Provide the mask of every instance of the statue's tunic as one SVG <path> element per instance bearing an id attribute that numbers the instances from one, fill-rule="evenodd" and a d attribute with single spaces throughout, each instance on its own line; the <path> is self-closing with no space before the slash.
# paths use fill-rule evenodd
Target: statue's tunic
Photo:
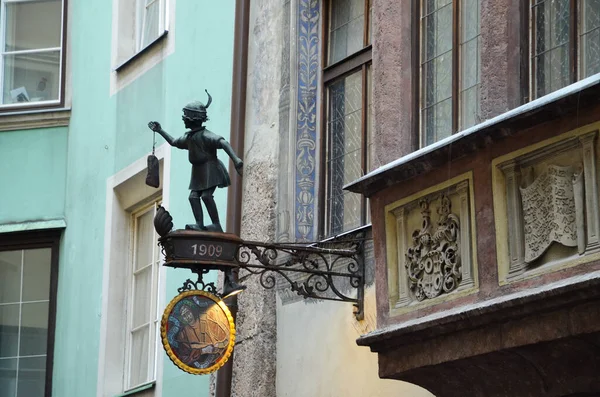
<path id="1" fill-rule="evenodd" d="M 180 149 L 187 149 L 189 153 L 189 160 L 192 165 L 192 171 L 189 189 L 201 191 L 215 187 L 226 187 L 230 185 L 230 179 L 226 169 L 222 162 L 217 157 L 217 149 L 222 148 L 221 142 L 225 139 L 207 130 L 203 127 L 201 130 L 189 131 L 175 140 L 174 145 Z"/>

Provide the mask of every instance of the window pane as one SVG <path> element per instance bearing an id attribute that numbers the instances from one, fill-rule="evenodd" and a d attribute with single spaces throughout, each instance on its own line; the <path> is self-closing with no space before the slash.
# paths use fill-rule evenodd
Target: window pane
<path id="1" fill-rule="evenodd" d="M 139 273 L 134 276 L 134 294 L 132 311 L 133 321 L 133 328 L 135 328 L 150 321 L 150 307 L 152 300 L 151 294 L 152 290 L 151 285 L 152 267 L 147 267 Z"/>
<path id="2" fill-rule="evenodd" d="M 362 176 L 362 72 L 357 72 L 330 85 L 328 89 L 329 110 L 328 114 L 327 181 L 327 217 L 326 222 L 328 235 L 333 235 L 360 226 L 362 217 L 361 196 L 353 193 L 344 192 L 342 188 L 346 184 Z"/>
<path id="3" fill-rule="evenodd" d="M 423 4 L 421 24 L 422 37 L 421 58 L 421 127 L 424 135 L 422 144 L 429 144 L 450 135 L 452 131 L 452 32 L 453 25 L 452 20 L 452 0 L 424 0 Z"/>
<path id="4" fill-rule="evenodd" d="M 453 1 L 451 0 L 423 0 L 423 15 L 425 15 L 430 14 L 443 7 L 451 3 Z"/>
<path id="5" fill-rule="evenodd" d="M 27 250 L 24 252 L 23 277 L 23 295 L 22 300 L 25 302 L 30 301 L 49 300 L 50 282 L 51 258 L 51 248 L 45 248 L 43 249 L 37 249 Z"/>
<path id="6" fill-rule="evenodd" d="M 337 62 L 358 51 L 364 47 L 364 14 L 365 0 L 333 0 L 331 4 L 331 10 L 329 40 L 329 64 Z"/>
<path id="7" fill-rule="evenodd" d="M 22 270 L 21 266 L 22 260 L 22 253 L 21 249 L 16 251 L 6 251 L 0 252 L 0 304 L 5 303 L 14 303 L 20 301 L 21 274 Z"/>
<path id="8" fill-rule="evenodd" d="M 134 387 L 148 381 L 149 351 L 148 353 L 149 341 L 149 325 L 148 327 L 144 327 L 132 333 L 130 372 L 130 380 L 129 387 Z"/>
<path id="9" fill-rule="evenodd" d="M 49 305 L 47 301 L 40 303 L 26 303 L 22 304 L 21 325 L 20 349 L 19 356 L 40 355 L 46 354 L 48 326 L 48 315 Z"/>
<path id="10" fill-rule="evenodd" d="M 159 35 L 159 29 L 160 7 L 160 1 L 156 0 L 145 8 L 145 16 L 143 36 L 141 45 L 141 49 L 145 47 L 155 40 Z"/>
<path id="11" fill-rule="evenodd" d="M 428 61 L 442 54 L 449 52 L 452 48 L 452 2 L 450 1 L 442 7 L 430 13 L 423 15 L 422 22 L 422 62 Z"/>
<path id="12" fill-rule="evenodd" d="M 17 359 L 0 359 L 0 396 L 5 397 L 11 397 L 15 396 L 16 390 L 17 368 Z"/>
<path id="13" fill-rule="evenodd" d="M 3 104 L 9 104 L 23 102 L 34 102 L 50 100 L 57 100 L 59 97 L 59 91 L 60 51 L 49 51 L 16 55 L 8 55 L 4 57 L 5 64 L 4 69 Z"/>
<path id="14" fill-rule="evenodd" d="M 423 110 L 422 111 L 422 125 L 424 126 L 425 140 L 425 145 L 428 145 L 452 135 L 452 103 L 451 99 L 448 99 Z"/>
<path id="15" fill-rule="evenodd" d="M 581 70 L 582 78 L 588 77 L 596 73 L 600 72 L 600 0 L 582 0 L 581 32 L 581 49 L 582 53 L 581 58 Z"/>
<path id="16" fill-rule="evenodd" d="M 155 238 L 153 222 L 154 212 L 152 207 L 147 212 L 137 218 L 136 242 L 135 253 L 136 251 L 135 271 L 152 263 L 152 255 L 155 242 Z"/>
<path id="17" fill-rule="evenodd" d="M 37 357 L 33 358 L 19 358 L 17 397 L 44 397 L 45 382 L 46 357 Z"/>
<path id="18" fill-rule="evenodd" d="M 0 305 L 0 358 L 15 357 L 18 355 L 18 345 L 19 323 L 19 315 L 20 305 L 18 304 Z"/>
<path id="19" fill-rule="evenodd" d="M 62 0 L 46 0 L 44 1 L 34 1 L 11 3 L 6 3 L 6 51 L 16 51 L 49 48 L 56 48 L 61 46 L 62 10 Z"/>
<path id="20" fill-rule="evenodd" d="M 546 0 L 544 1 L 536 1 L 532 9 L 533 24 L 535 30 L 533 59 L 534 71 L 534 96 L 539 97 L 568 85 L 571 81 L 569 72 L 570 56 L 570 0 Z"/>

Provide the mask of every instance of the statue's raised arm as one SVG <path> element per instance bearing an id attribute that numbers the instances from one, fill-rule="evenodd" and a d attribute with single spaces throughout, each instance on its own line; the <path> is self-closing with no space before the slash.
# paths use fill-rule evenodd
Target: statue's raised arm
<path id="1" fill-rule="evenodd" d="M 162 128 L 159 122 L 155 121 L 152 121 L 148 123 L 148 127 L 153 131 L 159 133 L 170 145 L 174 146 L 175 144 L 175 139 L 171 136 L 165 131 Z"/>

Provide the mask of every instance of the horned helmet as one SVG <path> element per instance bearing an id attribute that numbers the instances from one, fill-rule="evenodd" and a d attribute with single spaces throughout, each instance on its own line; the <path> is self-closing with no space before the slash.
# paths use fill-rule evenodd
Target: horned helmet
<path id="1" fill-rule="evenodd" d="M 198 101 L 194 101 L 187 104 L 183 109 L 183 118 L 188 120 L 195 121 L 204 121 L 208 120 L 207 114 L 207 110 L 213 100 L 211 96 L 206 89 L 205 91 L 208 96 L 208 100 L 206 105 Z"/>

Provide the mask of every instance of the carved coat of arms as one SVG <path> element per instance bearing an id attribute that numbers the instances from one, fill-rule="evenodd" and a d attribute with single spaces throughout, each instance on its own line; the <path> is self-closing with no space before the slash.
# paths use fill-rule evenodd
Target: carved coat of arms
<path id="1" fill-rule="evenodd" d="M 421 301 L 434 298 L 443 293 L 451 292 L 457 288 L 462 278 L 459 235 L 460 227 L 459 217 L 451 212 L 451 200 L 443 194 L 440 199 L 440 205 L 437 211 L 439 218 L 435 229 L 431 221 L 431 212 L 428 199 L 423 199 L 419 203 L 423 220 L 422 229 L 414 231 L 412 236 L 413 246 L 408 249 L 406 255 L 406 266 L 409 284 L 417 300 Z"/>

